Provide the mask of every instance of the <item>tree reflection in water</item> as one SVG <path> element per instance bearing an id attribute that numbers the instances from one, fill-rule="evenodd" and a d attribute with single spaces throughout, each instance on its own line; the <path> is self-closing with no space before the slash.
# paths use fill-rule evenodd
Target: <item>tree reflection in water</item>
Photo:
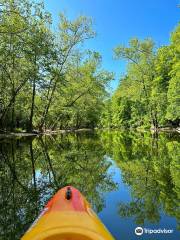
<path id="1" fill-rule="evenodd" d="M 7 141 L 1 141 L 0 154 L 1 161 L 0 164 L 0 186 L 1 190 L 0 205 L 1 212 L 0 217 L 0 239 L 20 239 L 20 237 L 35 219 L 48 199 L 60 188 L 66 185 L 72 185 L 78 188 L 87 198 L 91 203 L 97 212 L 102 210 L 105 204 L 103 196 L 104 192 L 112 191 L 116 188 L 116 184 L 112 180 L 112 176 L 107 172 L 111 163 L 104 158 L 105 152 L 96 134 L 67 134 L 69 135 L 50 136 L 46 136 L 33 139 L 32 138 Z"/>
<path id="2" fill-rule="evenodd" d="M 140 225 L 144 225 L 145 221 L 152 223 L 159 223 L 161 212 L 163 211 L 168 215 L 177 218 L 177 228 L 180 229 L 180 180 L 179 176 L 180 170 L 180 149 L 179 136 L 175 134 L 166 134 L 162 133 L 155 136 L 148 133 L 126 133 L 112 131 L 111 133 L 103 133 L 101 136 L 103 144 L 107 152 L 117 164 L 121 171 L 123 182 L 129 186 L 130 186 L 131 198 L 131 202 L 119 202 L 119 213 L 122 218 L 128 217 L 133 218 L 136 224 Z"/>
<path id="3" fill-rule="evenodd" d="M 10 140 L 1 140 L 0 145 L 0 221 L 0 239 L 13 240 L 19 239 L 37 216 L 49 198 L 60 188 L 66 185 L 72 185 L 78 188 L 86 197 L 91 203 L 94 209 L 99 212 L 105 208 L 106 193 L 113 191 L 118 191 L 122 188 L 116 184 L 110 171 L 111 163 L 108 159 L 112 159 L 116 164 L 115 170 L 120 169 L 123 182 L 131 195 L 131 199 L 123 202 L 121 192 L 119 195 L 119 202 L 117 210 L 120 220 L 130 218 L 137 224 L 143 225 L 145 222 L 156 223 L 160 221 L 162 213 L 166 215 L 175 218 L 179 223 L 180 217 L 179 207 L 180 197 L 180 182 L 179 173 L 180 164 L 179 160 L 180 152 L 180 148 L 179 137 L 174 134 L 161 134 L 154 136 L 149 133 L 133 133 L 112 131 L 110 132 L 87 133 L 71 134 L 63 134 L 55 136 L 46 136 L 33 138 Z"/>

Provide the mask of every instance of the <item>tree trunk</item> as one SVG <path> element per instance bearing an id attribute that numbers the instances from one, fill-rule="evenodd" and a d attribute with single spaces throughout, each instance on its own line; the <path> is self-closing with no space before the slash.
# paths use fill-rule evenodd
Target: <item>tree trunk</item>
<path id="1" fill-rule="evenodd" d="M 36 52 L 35 54 L 34 61 L 35 71 L 35 75 L 33 76 L 33 80 L 32 93 L 31 108 L 29 123 L 29 126 L 28 131 L 31 132 L 32 132 L 33 128 L 33 121 L 34 111 L 35 103 L 36 87 L 36 69 L 37 71 L 36 67 L 37 63 L 36 65 Z"/>
<path id="2" fill-rule="evenodd" d="M 32 97 L 31 110 L 29 122 L 29 126 L 28 131 L 31 132 L 32 132 L 33 128 L 33 121 L 34 111 L 35 101 L 36 87 L 35 79 L 33 79 L 33 86 Z"/>
<path id="3" fill-rule="evenodd" d="M 13 132 L 15 127 L 15 96 L 13 92 L 13 101 L 12 105 L 11 118 L 11 124 L 10 128 L 11 132 Z"/>

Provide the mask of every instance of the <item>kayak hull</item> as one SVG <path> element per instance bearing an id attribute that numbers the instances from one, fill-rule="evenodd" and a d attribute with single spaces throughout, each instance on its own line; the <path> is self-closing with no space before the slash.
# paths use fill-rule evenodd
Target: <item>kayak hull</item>
<path id="1" fill-rule="evenodd" d="M 43 211 L 38 218 L 22 238 L 22 240 L 84 240 L 112 240 L 114 239 L 96 215 L 91 208 L 89 204 L 81 193 L 76 189 L 68 185 L 67 187 L 60 189 L 48 203 L 45 207 Z M 70 199 L 67 199 L 67 192 L 70 188 Z"/>

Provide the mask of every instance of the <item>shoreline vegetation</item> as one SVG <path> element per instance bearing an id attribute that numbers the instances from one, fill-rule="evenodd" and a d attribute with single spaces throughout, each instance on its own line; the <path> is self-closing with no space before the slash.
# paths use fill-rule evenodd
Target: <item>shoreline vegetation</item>
<path id="1" fill-rule="evenodd" d="M 102 57 L 99 52 L 87 49 L 89 39 L 95 38 L 96 34 L 93 28 L 92 19 L 85 16 L 80 16 L 73 20 L 61 13 L 59 19 L 58 30 L 54 33 L 51 13 L 47 12 L 42 2 L 27 0 L 3 0 L 0 6 L 0 91 L 0 136 L 7 135 L 26 135 L 43 134 L 65 131 L 60 129 L 71 129 L 66 131 L 72 131 L 76 129 L 130 129 L 158 131 L 179 131 L 180 121 L 180 41 L 180 23 L 172 33 L 169 46 L 156 47 L 152 39 L 141 40 L 136 38 L 130 40 L 128 46 L 119 45 L 114 50 L 114 60 L 124 59 L 127 63 L 127 71 L 119 81 L 119 85 L 114 93 L 110 93 L 109 85 L 114 78 L 114 74 L 102 68 Z"/>
<path id="2" fill-rule="evenodd" d="M 129 128 L 135 128 L 154 129 L 155 131 L 159 131 L 159 129 L 170 128 L 179 128 L 180 124 L 180 23 L 178 25 L 173 32 L 172 32 L 169 45 L 156 48 L 155 44 L 152 39 L 140 40 L 136 38 L 130 40 L 128 46 L 117 46 L 114 50 L 114 56 L 116 60 L 123 59 L 127 61 L 127 70 L 125 76 L 120 79 L 119 85 L 113 94 L 111 99 L 107 99 L 101 119 L 103 126 L 108 126 L 111 128 L 118 128 L 122 126 Z"/>

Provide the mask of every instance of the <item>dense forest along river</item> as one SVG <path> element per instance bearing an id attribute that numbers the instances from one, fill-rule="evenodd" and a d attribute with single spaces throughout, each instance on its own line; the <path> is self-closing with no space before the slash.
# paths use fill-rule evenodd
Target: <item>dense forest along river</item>
<path id="1" fill-rule="evenodd" d="M 94 209 L 107 227 L 117 240 L 132 240 L 136 239 L 159 240 L 176 240 L 180 239 L 179 231 L 180 227 L 180 214 L 179 210 L 180 196 L 179 160 L 180 152 L 180 140 L 178 135 L 171 133 L 162 133 L 157 136 L 153 136 L 149 133 L 137 133 L 113 131 L 109 132 L 90 132 L 74 134 L 65 134 L 54 136 L 47 136 L 32 138 L 24 138 L 12 140 L 8 139 L 0 139 L 0 187 L 1 191 L 0 198 L 0 240 L 14 240 L 19 239 L 28 228 L 40 212 L 47 200 L 60 188 L 66 185 L 73 185 L 81 191 L 91 203 Z M 140 236 L 136 236 L 134 231 L 137 226 L 148 229 L 168 229 L 174 231 L 171 233 L 163 233 L 151 234 L 145 233 Z"/>

